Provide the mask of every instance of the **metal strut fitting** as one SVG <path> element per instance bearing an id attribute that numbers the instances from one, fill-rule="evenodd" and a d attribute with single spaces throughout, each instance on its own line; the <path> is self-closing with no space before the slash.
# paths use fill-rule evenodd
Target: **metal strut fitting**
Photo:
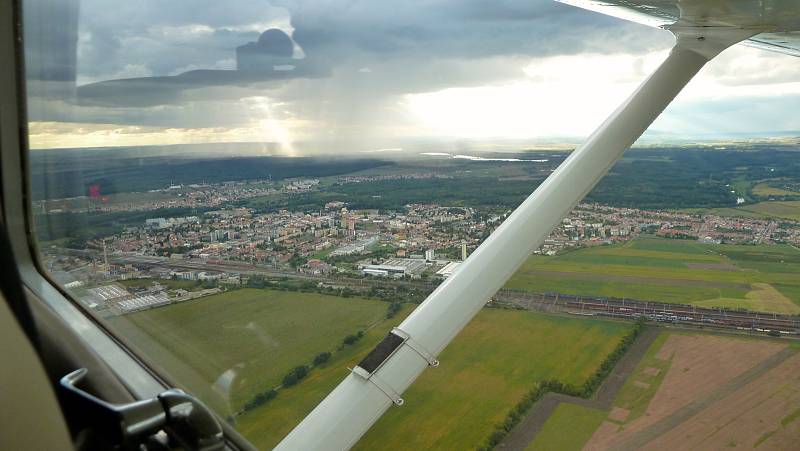
<path id="1" fill-rule="evenodd" d="M 416 341 L 406 332 L 398 328 L 394 328 L 355 368 L 351 369 L 351 372 L 372 383 L 391 399 L 394 404 L 398 406 L 403 405 L 404 401 L 398 393 L 392 386 L 375 374 L 380 367 L 397 351 L 403 346 L 407 346 L 426 361 L 430 367 L 438 367 L 439 361 L 426 348 Z"/>

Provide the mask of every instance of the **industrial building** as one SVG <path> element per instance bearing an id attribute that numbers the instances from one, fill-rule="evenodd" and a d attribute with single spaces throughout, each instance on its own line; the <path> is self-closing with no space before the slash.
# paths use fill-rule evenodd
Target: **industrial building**
<path id="1" fill-rule="evenodd" d="M 166 293 L 162 292 L 152 294 L 144 294 L 128 300 L 121 301 L 115 306 L 123 313 L 129 313 L 141 310 L 144 310 L 168 304 L 171 302 Z"/>
<path id="2" fill-rule="evenodd" d="M 423 259 L 411 259 L 393 258 L 387 260 L 380 264 L 374 264 L 362 265 L 360 268 L 364 274 L 368 275 L 388 277 L 389 276 L 398 278 L 408 275 L 412 277 L 420 276 L 418 275 L 424 271 L 427 262 Z"/>

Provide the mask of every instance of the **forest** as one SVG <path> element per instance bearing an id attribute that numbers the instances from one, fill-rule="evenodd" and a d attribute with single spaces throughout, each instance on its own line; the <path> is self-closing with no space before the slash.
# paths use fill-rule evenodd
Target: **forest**
<path id="1" fill-rule="evenodd" d="M 112 158 L 98 158 L 89 168 L 83 164 L 91 154 L 81 151 L 45 154 L 38 150 L 31 160 L 33 178 L 32 185 L 34 199 L 85 195 L 89 185 L 100 185 L 102 193 L 141 191 L 181 183 L 218 182 L 236 180 L 336 176 L 363 172 L 368 169 L 371 174 L 398 173 L 426 173 L 432 177 L 401 178 L 345 183 L 339 179 L 330 179 L 316 191 L 260 197 L 228 203 L 227 207 L 249 207 L 261 213 L 283 210 L 311 212 L 321 210 L 328 201 L 344 201 L 350 209 L 376 209 L 384 211 L 403 211 L 408 204 L 419 203 L 474 207 L 492 213 L 501 213 L 518 206 L 564 158 L 543 152 L 550 162 L 537 165 L 513 161 L 431 160 L 421 156 L 405 160 L 301 157 L 214 157 L 200 158 L 183 156 L 138 158 L 136 151 L 121 151 Z M 621 207 L 648 209 L 678 209 L 736 207 L 738 199 L 747 203 L 766 200 L 753 186 L 771 184 L 790 187 L 800 183 L 800 159 L 796 150 L 767 148 L 742 150 L 720 150 L 673 148 L 631 149 L 586 197 L 586 201 Z M 203 209 L 170 209 L 142 212 L 34 214 L 39 239 L 46 241 L 67 238 L 85 239 L 119 232 L 125 226 L 143 223 L 146 218 L 202 214 Z M 540 155 L 534 152 L 524 152 L 525 157 Z M 789 193 L 766 187 L 768 192 Z"/>

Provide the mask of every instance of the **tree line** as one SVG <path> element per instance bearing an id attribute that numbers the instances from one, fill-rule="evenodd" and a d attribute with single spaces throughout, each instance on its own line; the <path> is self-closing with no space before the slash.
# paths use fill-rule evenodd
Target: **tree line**
<path id="1" fill-rule="evenodd" d="M 541 382 L 527 393 L 523 397 L 508 413 L 503 422 L 496 424 L 494 430 L 478 450 L 489 451 L 493 449 L 504 440 L 534 404 L 549 392 L 558 393 L 587 399 L 591 397 L 641 333 L 645 324 L 645 320 L 640 318 L 629 333 L 623 337 L 617 346 L 604 360 L 594 373 L 579 387 L 556 380 L 549 380 Z"/>

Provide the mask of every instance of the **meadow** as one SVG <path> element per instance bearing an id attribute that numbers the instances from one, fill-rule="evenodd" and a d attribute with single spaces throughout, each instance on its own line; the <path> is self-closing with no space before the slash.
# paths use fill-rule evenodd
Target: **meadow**
<path id="1" fill-rule="evenodd" d="M 775 219 L 787 219 L 796 221 L 800 220 L 800 201 L 793 200 L 783 201 L 774 200 L 754 203 L 732 208 L 716 208 L 705 210 L 697 210 L 700 212 L 704 212 L 726 217 L 742 217 L 764 219 L 772 218 Z"/>
<path id="2" fill-rule="evenodd" d="M 442 363 L 440 367 L 426 370 L 404 395 L 405 403 L 402 407 L 392 407 L 353 449 L 473 449 L 483 442 L 512 407 L 539 381 L 555 378 L 578 386 L 591 375 L 632 326 L 624 323 L 561 317 L 509 310 L 483 309 L 439 357 Z M 247 412 L 237 418 L 237 429 L 260 448 L 270 449 L 347 375 L 347 367 L 353 365 L 381 339 L 392 325 L 386 322 L 368 333 L 358 345 L 334 358 L 296 386 L 280 391 L 278 397 L 262 408 Z"/>
<path id="3" fill-rule="evenodd" d="M 767 202 L 761 202 L 743 207 L 738 208 L 741 210 L 760 214 L 766 217 L 790 219 L 795 221 L 800 220 L 800 201 L 769 201 Z"/>
<path id="4" fill-rule="evenodd" d="M 623 244 L 605 245 L 571 251 L 557 256 L 533 255 L 508 282 L 505 288 L 535 292 L 549 291 L 583 296 L 627 298 L 643 300 L 745 309 L 781 313 L 800 313 L 800 250 L 786 245 L 711 245 L 685 240 L 675 240 L 641 237 Z"/>
<path id="5" fill-rule="evenodd" d="M 580 450 L 591 437 L 594 432 L 607 417 L 607 411 L 581 406 L 575 404 L 561 403 L 551 415 L 526 449 L 526 451 L 545 451 L 558 450 L 562 451 L 573 450 Z"/>
<path id="6" fill-rule="evenodd" d="M 312 371 L 300 384 L 280 391 L 277 397 L 264 406 L 244 413 L 234 419 L 237 430 L 260 449 L 271 449 L 301 421 L 348 373 L 348 367 L 352 368 L 356 364 L 379 342 L 386 336 L 391 329 L 402 321 L 413 309 L 413 305 L 406 305 L 392 320 L 384 320 L 375 327 L 367 331 L 362 339 L 353 345 L 333 354 L 330 360 Z"/>
<path id="7" fill-rule="evenodd" d="M 774 182 L 764 182 L 756 184 L 752 189 L 752 193 L 757 196 L 765 197 L 776 196 L 800 196 L 800 193 L 786 189 L 776 185 L 780 184 L 773 181 Z"/>
<path id="8" fill-rule="evenodd" d="M 356 298 L 344 298 L 313 293 L 286 292 L 263 289 L 242 289 L 111 319 L 111 326 L 180 383 L 206 399 L 216 408 L 227 415 L 238 410 L 256 394 L 279 385 L 284 375 L 297 366 L 310 363 L 318 353 L 334 352 L 346 336 L 365 330 L 383 319 L 387 311 L 388 303 Z"/>

